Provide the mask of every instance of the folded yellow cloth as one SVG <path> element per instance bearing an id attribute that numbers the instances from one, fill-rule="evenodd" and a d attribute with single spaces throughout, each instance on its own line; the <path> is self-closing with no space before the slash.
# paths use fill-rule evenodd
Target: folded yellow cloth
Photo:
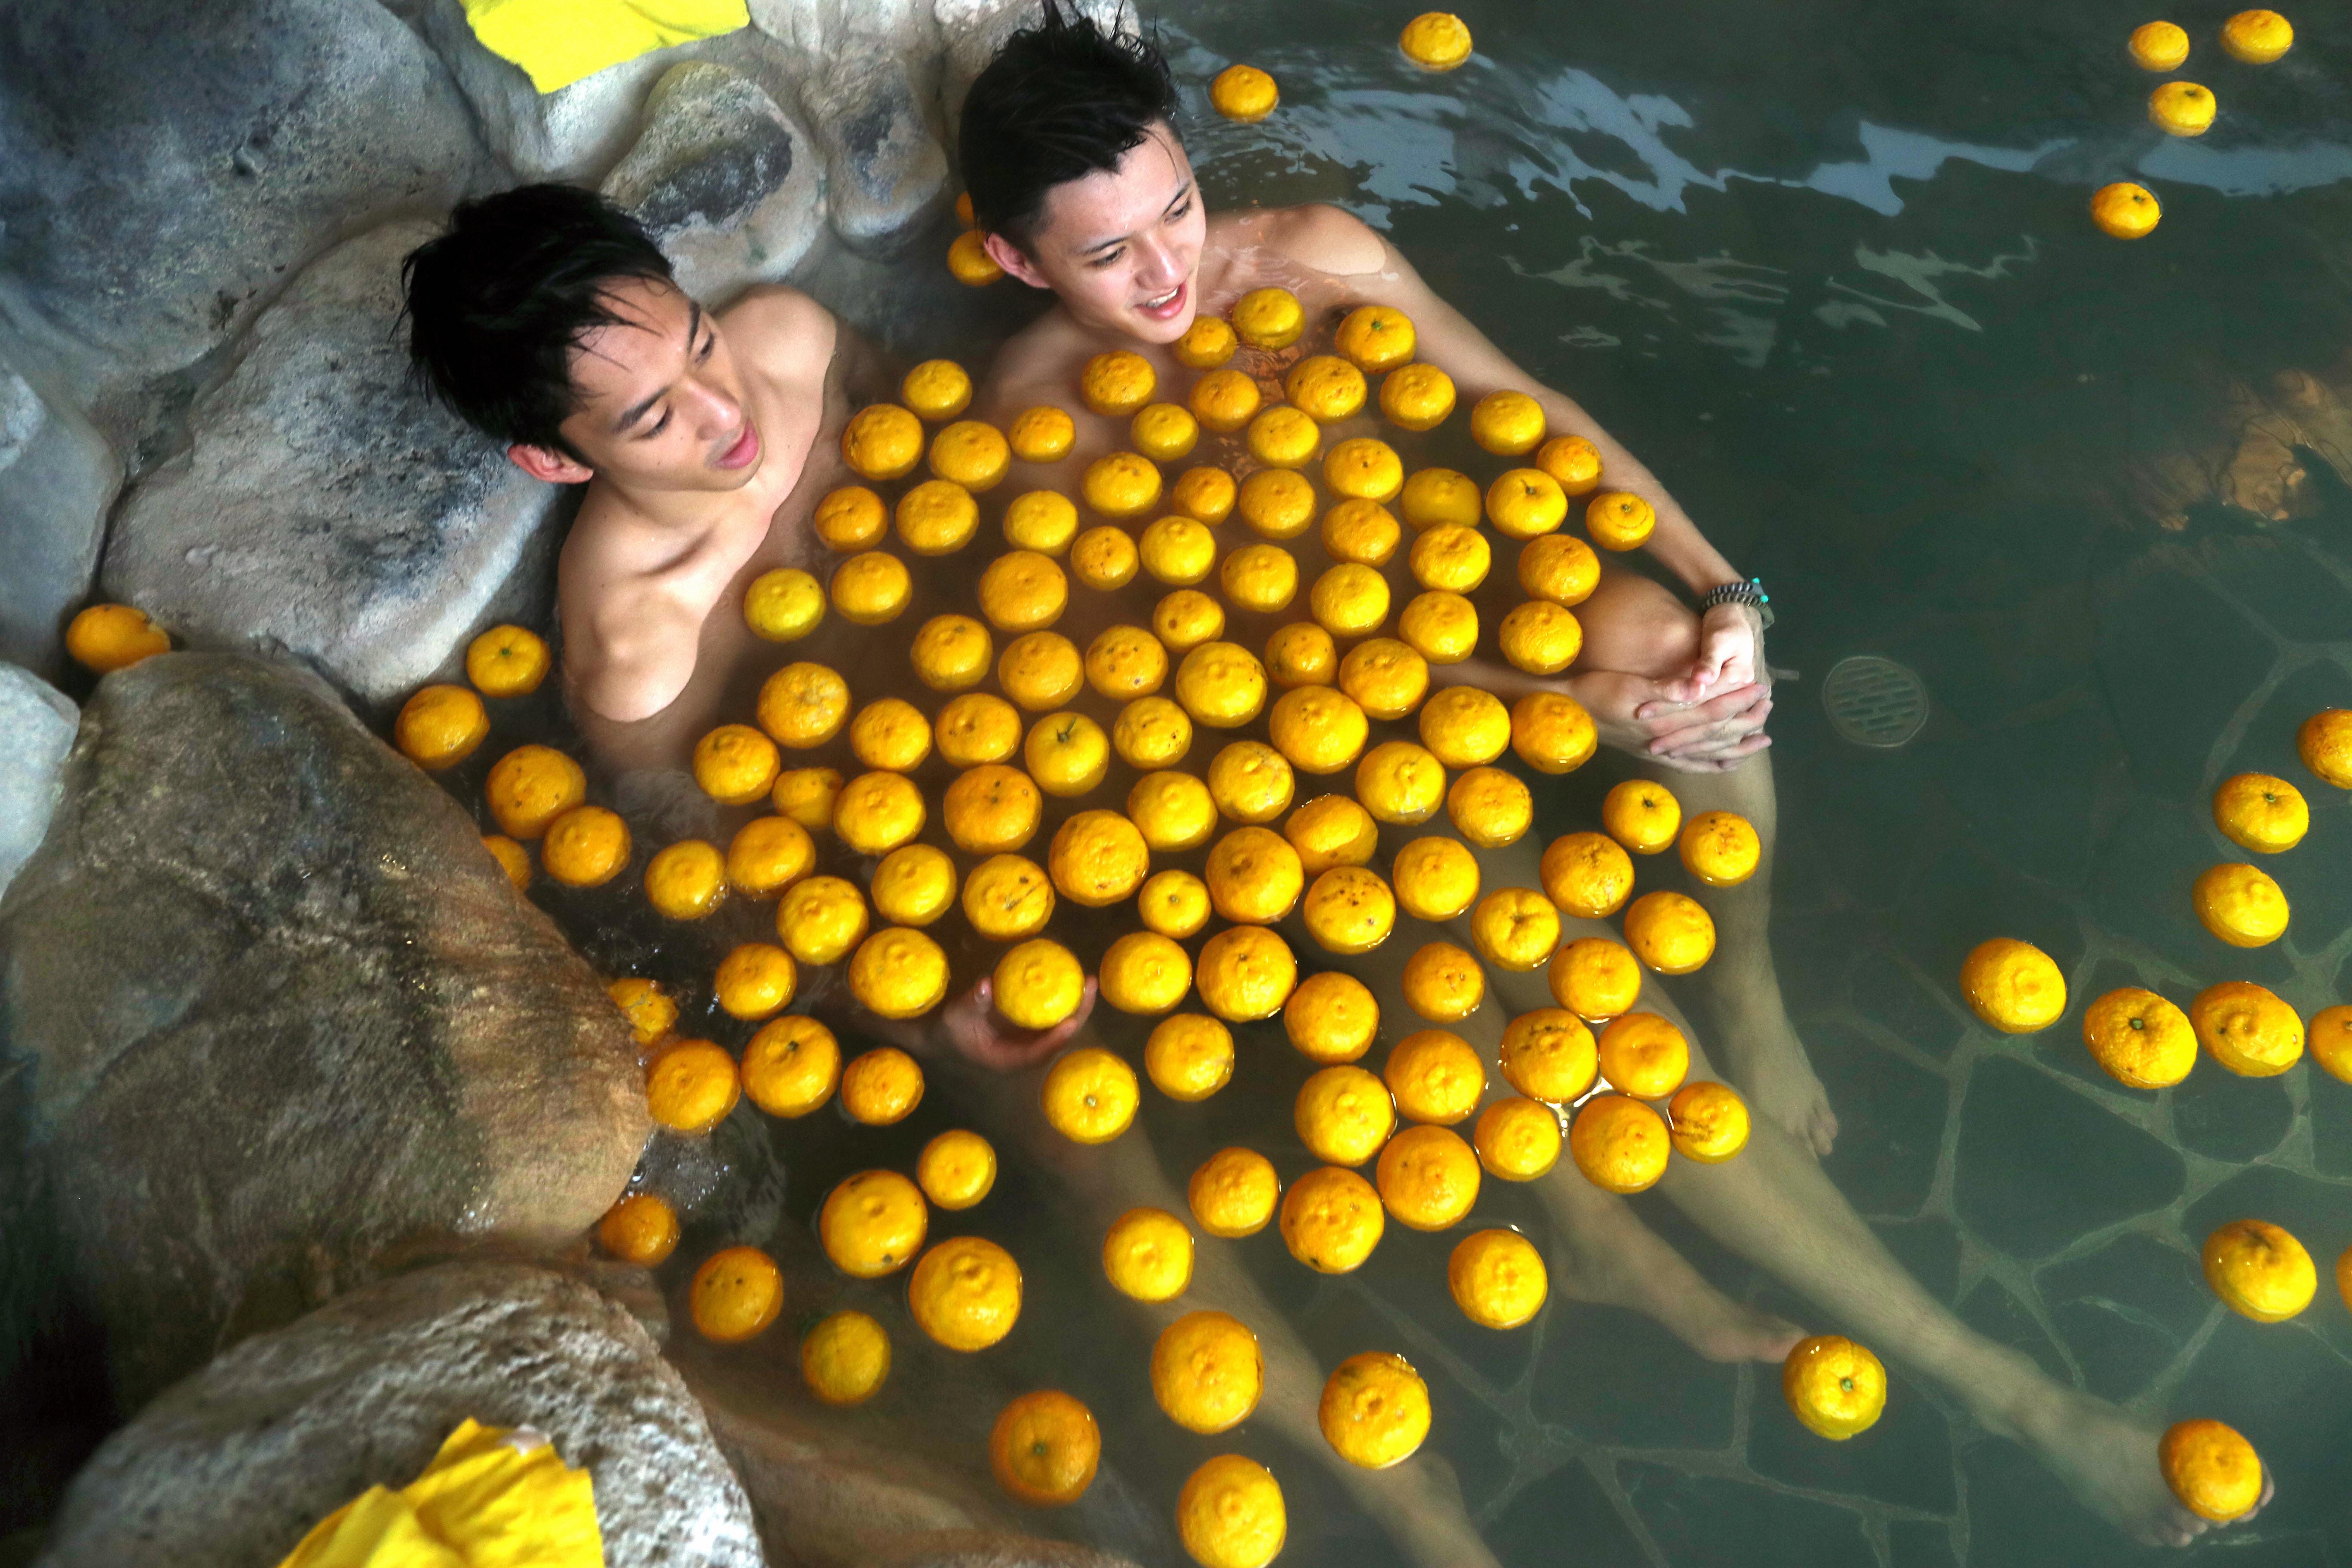
<path id="1" fill-rule="evenodd" d="M 469 1418 L 453 1433 L 424 1472 L 399 1492 L 376 1486 L 319 1523 L 281 1563 L 279 1568 L 604 1568 L 604 1560 L 589 1475 L 565 1467 L 550 1444 L 535 1433 L 482 1426 Z"/>
<path id="2" fill-rule="evenodd" d="M 464 0 L 467 21 L 478 38 L 489 51 L 523 68 L 539 93 L 549 93 L 595 72 L 661 48 L 742 28 L 750 20 L 745 0 Z"/>

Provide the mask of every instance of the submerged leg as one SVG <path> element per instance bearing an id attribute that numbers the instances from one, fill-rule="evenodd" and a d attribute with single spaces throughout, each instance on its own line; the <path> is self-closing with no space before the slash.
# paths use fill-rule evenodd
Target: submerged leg
<path id="1" fill-rule="evenodd" d="M 1265 1299 L 1230 1247 L 1214 1237 L 1198 1237 L 1192 1286 L 1177 1300 L 1155 1304 L 1120 1299 L 1139 1326 L 1153 1336 L 1185 1312 L 1210 1308 L 1226 1312 L 1256 1332 L 1263 1359 L 1265 1385 L 1255 1415 L 1303 1452 L 1318 1456 L 1353 1502 L 1387 1534 L 1411 1561 L 1433 1568 L 1499 1568 L 1468 1516 L 1449 1466 L 1427 1451 L 1381 1471 L 1367 1470 L 1339 1458 L 1321 1435 L 1317 1414 L 1327 1373 L 1278 1310 Z M 1108 1144 L 1083 1147 L 1046 1125 L 1038 1104 L 1038 1071 L 1001 1075 L 974 1075 L 974 1085 L 989 1102 L 991 1128 L 1016 1137 L 1027 1154 L 1061 1177 L 1060 1191 L 1084 1233 L 1098 1241 L 1115 1219 L 1138 1205 L 1162 1208 L 1192 1223 L 1185 1196 L 1163 1171 L 1147 1135 L 1139 1125 Z"/>
<path id="2" fill-rule="evenodd" d="M 1703 1000 L 1731 1080 L 1747 1094 L 1757 1112 L 1777 1123 L 1818 1155 L 1830 1152 L 1837 1121 L 1786 1011 L 1769 944 L 1770 894 L 1777 833 L 1777 800 L 1769 749 L 1722 773 L 1694 773 L 1636 755 L 1636 769 L 1669 787 L 1682 805 L 1685 820 L 1703 811 L 1727 810 L 1748 819 L 1759 834 L 1763 853 L 1756 875 L 1735 888 L 1708 890 L 1703 900 L 1717 924 L 1717 956 L 1692 980 Z M 1611 572 L 1580 610 L 1588 636 L 1579 665 L 1663 679 L 1685 674 L 1697 653 L 1698 622 L 1673 595 L 1644 577 Z"/>

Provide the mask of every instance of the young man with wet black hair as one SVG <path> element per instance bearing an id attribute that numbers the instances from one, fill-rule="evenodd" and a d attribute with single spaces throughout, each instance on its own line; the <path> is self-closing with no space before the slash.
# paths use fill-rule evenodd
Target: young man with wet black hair
<path id="1" fill-rule="evenodd" d="M 1351 307 L 1392 306 L 1415 323 L 1417 355 L 1452 376 L 1464 407 L 1499 389 L 1536 398 L 1552 433 L 1582 435 L 1599 449 L 1608 485 L 1648 499 L 1657 518 L 1648 553 L 1696 605 L 1646 577 L 1612 568 L 1579 609 L 1583 651 L 1563 678 L 1548 683 L 1491 661 L 1449 667 L 1444 683 L 1475 683 L 1509 699 L 1541 685 L 1566 691 L 1590 710 L 1602 741 L 1671 780 L 1686 810 L 1731 809 L 1755 823 L 1767 864 L 1747 886 L 1709 896 L 1722 935 L 1717 957 L 1702 973 L 1730 1070 L 1759 1111 L 1748 1150 L 1724 1165 L 1675 1160 L 1660 1188 L 1717 1238 L 1793 1285 L 1872 1347 L 1935 1378 L 1989 1428 L 2026 1445 L 2091 1507 L 2142 1540 L 2184 1543 L 2207 1526 L 2178 1507 L 2158 1475 L 2153 1426 L 2046 1376 L 2029 1358 L 1972 1332 L 1909 1276 L 1819 1168 L 1836 1123 L 1784 1011 L 1769 952 L 1769 871 L 1775 805 L 1762 726 L 1771 708 L 1759 593 L 1717 552 L 1654 477 L 1570 398 L 1536 382 L 1429 287 L 1381 235 L 1337 207 L 1207 211 L 1176 125 L 1179 100 L 1165 63 L 1147 39 L 1108 33 L 1049 0 L 1040 23 L 1013 36 L 971 88 L 960 128 L 966 179 L 989 255 L 1012 276 L 1056 296 L 1055 305 L 1003 348 L 982 386 L 982 409 L 999 420 L 1033 405 L 1068 402 L 1086 361 L 1112 348 L 1143 354 L 1168 389 L 1191 383 L 1171 348 L 1202 312 L 1223 314 L 1247 290 L 1278 285 L 1300 299 L 1308 336 L 1278 355 L 1243 349 L 1235 364 L 1262 382 L 1274 379 Z M 1790 1325 L 1725 1298 L 1612 1197 L 1564 1165 L 1537 1185 L 1555 1223 L 1556 1289 L 1648 1312 L 1713 1359 L 1779 1360 L 1797 1336 Z M 1492 1052 L 1502 1018 L 1551 1003 L 1540 985 L 1500 972 L 1491 978 L 1503 1005 L 1455 1026 Z M 1538 885 L 1533 868 L 1485 852 L 1487 885 Z M 1082 429 L 1078 464 L 1111 448 L 1112 436 L 1100 420 Z M 1636 1005 L 1680 1021 L 1673 1002 L 1650 984 Z M 1566 936 L 1617 934 L 1599 922 L 1563 921 Z M 1716 1076 L 1694 1040 L 1692 1075 Z M 1385 1005 L 1396 985 L 1366 966 Z"/>
<path id="2" fill-rule="evenodd" d="M 856 404 L 890 395 L 873 354 L 822 305 L 788 287 L 756 287 L 722 310 L 709 310 L 677 286 L 667 259 L 628 216 L 589 190 L 539 184 L 460 205 L 447 231 L 408 256 L 403 272 L 414 360 L 440 395 L 466 419 L 506 445 L 510 461 L 540 479 L 587 487 L 557 569 L 565 693 L 585 736 L 610 763 L 650 775 L 681 771 L 694 741 L 722 711 L 750 710 L 753 639 L 737 609 L 749 582 L 773 566 L 806 564 L 819 552 L 806 525 L 816 499 L 843 480 L 837 434 Z"/>

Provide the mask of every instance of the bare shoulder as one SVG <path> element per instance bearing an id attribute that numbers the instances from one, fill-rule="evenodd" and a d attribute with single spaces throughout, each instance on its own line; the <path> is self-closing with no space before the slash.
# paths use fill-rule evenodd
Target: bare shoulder
<path id="1" fill-rule="evenodd" d="M 754 288 L 717 315 L 736 353 L 750 356 L 777 374 L 820 374 L 831 357 L 838 324 L 832 312 L 803 291 L 781 285 L 766 285 Z"/>
<path id="2" fill-rule="evenodd" d="M 1270 248 L 1300 265 L 1334 276 L 1357 275 L 1381 271 L 1389 253 L 1384 238 L 1360 219 L 1339 207 L 1324 204 L 1309 204 L 1268 213 L 1264 237 Z"/>
<path id="3" fill-rule="evenodd" d="M 696 665 L 699 628 L 695 617 L 656 575 L 636 569 L 617 543 L 612 521 L 584 508 L 558 559 L 559 616 L 563 635 L 563 678 L 572 700 L 604 720 L 628 723 L 660 712 L 684 690 Z"/>
<path id="4" fill-rule="evenodd" d="M 997 408 L 1008 404 L 1024 406 L 1045 399 L 1041 393 L 1066 381 L 1070 366 L 1093 352 L 1088 337 L 1057 307 L 1008 338 L 995 353 L 982 379 L 985 403 Z"/>

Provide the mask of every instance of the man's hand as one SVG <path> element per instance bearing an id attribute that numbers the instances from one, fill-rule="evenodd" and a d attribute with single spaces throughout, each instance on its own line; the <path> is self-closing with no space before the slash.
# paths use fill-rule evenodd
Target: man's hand
<path id="1" fill-rule="evenodd" d="M 1014 1028 L 993 1005 L 992 979 L 984 976 L 970 992 L 948 1005 L 936 1021 L 936 1030 L 964 1058 L 994 1070 L 1008 1072 L 1026 1068 L 1053 1054 L 1085 1025 L 1097 995 L 1097 981 L 1087 978 L 1079 1005 L 1067 1020 L 1042 1031 Z"/>
<path id="2" fill-rule="evenodd" d="M 1761 729 L 1772 707 L 1769 684 L 1751 680 L 1719 689 L 1704 700 L 1693 701 L 1675 695 L 1686 688 L 1683 682 L 1655 680 L 1617 672 L 1597 671 L 1570 678 L 1566 684 L 1570 694 L 1591 713 L 1601 742 L 1687 773 L 1727 772 L 1771 742 Z"/>
<path id="3" fill-rule="evenodd" d="M 1762 667 L 1760 654 L 1761 617 L 1752 605 L 1725 603 L 1707 610 L 1701 620 L 1696 655 L 1687 677 L 1667 683 L 1670 701 L 1695 702 L 1729 688 L 1740 687 L 1759 680 Z"/>

